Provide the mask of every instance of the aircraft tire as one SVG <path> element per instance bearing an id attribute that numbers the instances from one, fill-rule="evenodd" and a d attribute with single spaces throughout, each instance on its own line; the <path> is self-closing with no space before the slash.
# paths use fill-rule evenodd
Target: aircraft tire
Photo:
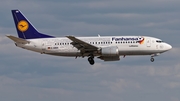
<path id="1" fill-rule="evenodd" d="M 154 58 L 149 59 L 152 61 L 150 62 L 154 62 Z"/>
<path id="2" fill-rule="evenodd" d="M 88 60 L 91 65 L 95 65 L 93 64 L 95 63 L 93 58 L 91 57 L 89 57 Z"/>

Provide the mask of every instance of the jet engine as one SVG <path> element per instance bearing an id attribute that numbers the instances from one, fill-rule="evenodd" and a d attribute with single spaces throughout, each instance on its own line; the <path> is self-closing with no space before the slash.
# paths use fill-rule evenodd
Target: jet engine
<path id="1" fill-rule="evenodd" d="M 109 56 L 113 57 L 111 56 L 119 56 L 119 51 L 117 46 L 113 46 L 109 47 L 103 47 L 101 50 L 101 56 L 105 56 L 105 57 Z"/>
<path id="2" fill-rule="evenodd" d="M 119 55 L 119 51 L 117 46 L 111 46 L 109 47 L 105 47 L 101 48 L 101 52 L 100 50 L 101 54 L 100 58 L 99 56 L 98 58 L 105 61 L 116 61 L 120 60 Z"/>

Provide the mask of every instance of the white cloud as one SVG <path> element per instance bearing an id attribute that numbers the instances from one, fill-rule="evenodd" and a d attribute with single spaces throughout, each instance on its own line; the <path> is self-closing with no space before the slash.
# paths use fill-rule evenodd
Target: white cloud
<path id="1" fill-rule="evenodd" d="M 110 87 L 113 92 L 125 92 L 127 88 L 130 89 L 140 89 L 141 88 L 139 83 L 134 81 L 123 79 L 118 79 L 114 82 L 110 82 Z"/>
<path id="2" fill-rule="evenodd" d="M 55 94 L 57 96 L 62 95 L 71 96 L 73 92 L 72 91 L 68 91 L 63 89 L 53 88 L 44 88 L 43 90 L 49 93 L 49 94 L 53 94 L 54 95 Z"/>
<path id="3" fill-rule="evenodd" d="M 0 82 L 1 87 L 9 85 L 19 85 L 20 83 L 20 81 L 14 79 L 4 76 L 0 76 L 0 80 L 1 84 Z"/>
<path id="4" fill-rule="evenodd" d="M 171 100 L 172 101 L 180 101 L 180 99 L 176 97 L 172 97 Z"/>
<path id="5" fill-rule="evenodd" d="M 180 88 L 180 82 L 171 82 L 167 84 L 168 87 L 173 88 Z"/>

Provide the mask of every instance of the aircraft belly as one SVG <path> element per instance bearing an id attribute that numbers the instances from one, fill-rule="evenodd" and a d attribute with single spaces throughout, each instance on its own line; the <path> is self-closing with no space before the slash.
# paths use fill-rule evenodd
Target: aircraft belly
<path id="1" fill-rule="evenodd" d="M 156 53 L 161 53 L 161 51 L 155 50 L 133 50 L 135 51 L 130 50 L 128 51 L 119 51 L 119 55 L 150 55 Z"/>
<path id="2" fill-rule="evenodd" d="M 80 53 L 79 52 L 75 53 L 76 52 L 72 53 L 68 52 L 69 53 L 65 52 L 67 53 L 63 52 L 60 52 L 56 53 L 46 53 L 50 55 L 60 56 L 64 56 L 71 57 L 80 56 Z"/>
<path id="3" fill-rule="evenodd" d="M 32 51 L 41 53 L 41 49 L 39 48 L 38 47 L 38 46 L 31 44 L 22 44 L 16 43 L 16 46 L 19 47 L 23 48 L 24 49 L 31 50 Z"/>

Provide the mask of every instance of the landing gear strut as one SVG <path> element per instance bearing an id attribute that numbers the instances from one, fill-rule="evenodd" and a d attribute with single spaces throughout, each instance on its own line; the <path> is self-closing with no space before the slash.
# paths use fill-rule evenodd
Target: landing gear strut
<path id="1" fill-rule="evenodd" d="M 161 54 L 159 53 L 155 53 L 157 54 L 152 54 L 151 56 L 151 60 L 150 58 L 151 62 L 154 62 L 154 58 L 155 56 L 159 56 Z"/>
<path id="2" fill-rule="evenodd" d="M 94 65 L 95 61 L 94 60 L 94 56 L 92 54 L 88 59 L 89 63 L 92 65 Z"/>

